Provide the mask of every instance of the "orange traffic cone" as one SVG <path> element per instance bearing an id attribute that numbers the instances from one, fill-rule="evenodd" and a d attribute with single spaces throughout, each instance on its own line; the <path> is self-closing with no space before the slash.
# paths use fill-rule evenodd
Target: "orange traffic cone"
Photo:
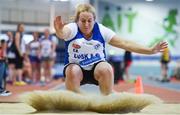
<path id="1" fill-rule="evenodd" d="M 135 93 L 140 94 L 144 93 L 143 87 L 142 78 L 141 76 L 138 76 L 135 83 Z"/>

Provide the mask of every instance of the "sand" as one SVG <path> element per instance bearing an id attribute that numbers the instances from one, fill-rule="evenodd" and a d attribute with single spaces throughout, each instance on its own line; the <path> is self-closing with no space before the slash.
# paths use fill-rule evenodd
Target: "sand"
<path id="1" fill-rule="evenodd" d="M 28 114 L 41 115 L 46 115 L 53 114 L 51 115 L 66 114 L 70 114 L 100 114 L 98 113 L 87 111 L 48 111 L 36 112 L 36 110 L 30 106 L 24 103 L 0 103 L 0 115 L 12 115 L 10 114 L 17 115 L 24 115 Z M 180 104 L 154 104 L 146 107 L 142 110 L 140 112 L 134 113 L 124 113 L 120 115 L 180 115 Z M 115 113 L 113 114 L 118 114 L 116 113 Z"/>

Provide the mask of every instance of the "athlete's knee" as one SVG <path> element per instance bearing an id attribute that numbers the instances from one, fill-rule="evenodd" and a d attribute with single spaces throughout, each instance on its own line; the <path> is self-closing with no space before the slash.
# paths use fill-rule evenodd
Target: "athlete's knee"
<path id="1" fill-rule="evenodd" d="M 110 64 L 106 62 L 102 62 L 102 63 L 96 66 L 94 74 L 96 80 L 100 81 L 98 82 L 108 80 L 112 81 L 113 79 L 113 72 L 112 68 Z"/>
<path id="2" fill-rule="evenodd" d="M 108 76 L 113 74 L 112 66 L 108 63 L 106 62 L 102 62 L 98 64 L 95 69 L 95 75 L 99 75 L 97 76 L 104 75 L 108 75 Z"/>
<path id="3" fill-rule="evenodd" d="M 75 64 L 71 64 L 66 67 L 65 75 L 66 73 L 66 78 L 71 79 L 79 79 L 77 77 L 81 78 L 82 76 L 82 71 L 79 65 Z"/>
<path id="4" fill-rule="evenodd" d="M 81 70 L 80 66 L 79 66 L 76 64 L 71 64 L 67 66 L 66 69 L 66 74 L 75 74 L 81 72 Z"/>

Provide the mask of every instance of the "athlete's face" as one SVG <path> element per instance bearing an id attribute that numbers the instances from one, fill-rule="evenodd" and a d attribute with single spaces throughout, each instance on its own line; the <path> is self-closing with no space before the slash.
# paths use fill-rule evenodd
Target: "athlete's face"
<path id="1" fill-rule="evenodd" d="M 94 26 L 94 22 L 95 23 L 93 14 L 89 12 L 82 12 L 79 14 L 79 18 L 78 22 L 77 22 L 79 27 L 81 31 L 84 35 L 86 37 L 91 37 L 92 33 L 92 30 Z"/>

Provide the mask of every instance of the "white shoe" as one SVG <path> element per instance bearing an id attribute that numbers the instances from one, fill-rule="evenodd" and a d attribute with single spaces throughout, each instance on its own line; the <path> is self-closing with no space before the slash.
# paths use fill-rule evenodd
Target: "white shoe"
<path id="1" fill-rule="evenodd" d="M 12 93 L 9 91 L 5 90 L 2 92 L 0 92 L 0 96 L 10 96 Z"/>

